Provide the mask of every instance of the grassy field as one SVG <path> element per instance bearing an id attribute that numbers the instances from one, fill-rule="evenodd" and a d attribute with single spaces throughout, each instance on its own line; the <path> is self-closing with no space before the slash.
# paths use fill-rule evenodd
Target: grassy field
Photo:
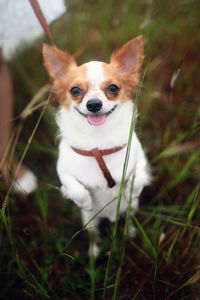
<path id="1" fill-rule="evenodd" d="M 124 221 L 120 220 L 116 227 L 117 232 L 116 249 L 111 251 L 113 243 L 111 225 L 103 226 L 105 233 L 102 237 L 102 251 L 96 261 L 88 257 L 89 238 L 86 230 L 82 227 L 79 209 L 72 202 L 61 197 L 59 190 L 60 184 L 55 171 L 57 155 L 56 127 L 54 119 L 56 103 L 44 106 L 48 97 L 48 92 L 39 90 L 49 82 L 43 66 L 41 52 L 42 42 L 48 42 L 45 38 L 36 42 L 31 48 L 18 55 L 10 64 L 15 90 L 15 116 L 16 147 L 12 148 L 16 157 L 32 169 L 38 177 L 39 187 L 35 193 L 27 197 L 14 194 L 4 182 L 0 181 L 1 206 L 7 204 L 6 209 L 1 211 L 0 252 L 0 299 L 60 299 L 64 300 L 111 299 L 165 300 L 170 299 L 200 300 L 200 221 L 199 217 L 200 185 L 200 64 L 200 16 L 200 2 L 196 0 L 142 0 L 138 1 L 104 0 L 72 0 L 67 2 L 68 12 L 59 20 L 50 26 L 57 46 L 77 55 L 79 63 L 95 59 L 108 61 L 112 51 L 130 39 L 138 35 L 143 35 L 145 44 L 145 56 L 143 71 L 147 68 L 138 107 L 140 113 L 137 125 L 137 132 L 149 159 L 153 171 L 154 181 L 151 186 L 144 190 L 140 199 L 140 210 L 132 218 L 137 234 L 135 239 L 126 238 L 124 231 Z M 38 90 L 42 95 L 27 114 L 22 113 L 34 96 L 38 94 Z"/>

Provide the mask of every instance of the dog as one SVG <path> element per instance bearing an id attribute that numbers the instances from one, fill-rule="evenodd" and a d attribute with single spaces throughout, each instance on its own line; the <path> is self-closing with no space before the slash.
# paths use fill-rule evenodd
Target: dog
<path id="1" fill-rule="evenodd" d="M 87 226 L 96 233 L 101 218 L 108 218 L 112 223 L 116 219 L 117 201 L 110 201 L 118 195 L 121 181 L 134 105 L 132 97 L 136 90 L 139 80 L 139 74 L 143 59 L 143 39 L 141 35 L 128 42 L 111 55 L 110 63 L 91 61 L 78 66 L 71 55 L 58 49 L 57 47 L 44 44 L 43 49 L 44 65 L 52 80 L 52 90 L 60 104 L 56 114 L 56 119 L 60 132 L 59 155 L 57 163 L 57 173 L 62 184 L 61 189 L 63 196 L 74 201 L 81 209 L 83 225 L 92 220 Z M 131 208 L 135 213 L 138 207 L 138 198 L 145 185 L 150 185 L 151 179 L 150 168 L 138 137 L 134 130 L 132 138 L 130 156 L 125 181 L 125 191 L 121 201 L 120 215 L 127 211 L 131 185 L 133 181 Z M 98 255 L 98 248 L 95 242 L 92 250 L 94 255 Z"/>

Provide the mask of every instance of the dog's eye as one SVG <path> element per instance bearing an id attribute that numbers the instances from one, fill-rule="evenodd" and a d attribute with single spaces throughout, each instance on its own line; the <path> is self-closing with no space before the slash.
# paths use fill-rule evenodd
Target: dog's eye
<path id="1" fill-rule="evenodd" d="M 113 84 L 109 85 L 107 88 L 107 92 L 111 93 L 109 94 L 117 95 L 119 91 L 119 87 L 117 85 Z"/>
<path id="2" fill-rule="evenodd" d="M 75 86 L 71 88 L 70 92 L 73 97 L 77 97 L 82 94 L 82 92 L 81 88 L 77 87 L 79 86 Z"/>

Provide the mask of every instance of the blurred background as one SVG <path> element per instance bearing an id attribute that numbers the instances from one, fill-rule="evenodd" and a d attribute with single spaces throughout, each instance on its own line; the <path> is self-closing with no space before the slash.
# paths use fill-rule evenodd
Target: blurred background
<path id="1" fill-rule="evenodd" d="M 154 178 L 154 183 L 143 191 L 140 201 L 140 209 L 136 215 L 137 221 L 135 225 L 138 233 L 135 239 L 127 241 L 117 299 L 200 299 L 200 269 L 199 250 L 200 229 L 199 212 L 200 162 L 199 154 L 200 138 L 199 134 L 200 124 L 200 50 L 200 2 L 196 0 L 140 0 L 136 1 L 108 0 L 66 0 L 66 12 L 49 26 L 57 47 L 77 56 L 78 65 L 90 60 L 109 61 L 111 53 L 129 40 L 139 35 L 143 35 L 145 52 L 143 71 L 147 68 L 139 103 L 139 116 L 137 124 L 137 132 L 152 167 Z M 110 241 L 109 236 L 102 240 L 102 252 L 92 273 L 87 253 L 89 242 L 87 232 L 82 231 L 72 240 L 73 235 L 82 228 L 79 210 L 72 202 L 62 198 L 59 190 L 60 184 L 56 174 L 57 144 L 57 129 L 54 118 L 57 105 L 55 100 L 51 100 L 35 132 L 33 132 L 48 97 L 49 85 L 49 78 L 43 66 L 41 51 L 43 42 L 49 43 L 45 35 L 35 41 L 31 46 L 18 48 L 9 65 L 14 87 L 14 131 L 17 141 L 14 152 L 18 162 L 23 156 L 23 161 L 35 174 L 38 180 L 38 189 L 29 196 L 12 193 L 8 194 L 9 184 L 0 178 L 1 206 L 7 201 L 7 215 L 1 214 L 0 251 L 0 299 L 103 299 L 104 280 Z M 120 259 L 120 250 L 112 263 L 109 274 L 106 299 L 112 299 L 114 284 Z M 27 111 L 27 106 L 36 95 L 37 100 Z"/>

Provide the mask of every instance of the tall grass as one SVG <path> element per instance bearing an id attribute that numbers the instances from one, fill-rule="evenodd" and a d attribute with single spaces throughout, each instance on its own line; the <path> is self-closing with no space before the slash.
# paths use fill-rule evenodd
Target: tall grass
<path id="1" fill-rule="evenodd" d="M 111 251 L 109 256 L 107 265 L 106 270 L 104 284 L 104 299 L 106 299 L 106 289 L 108 277 L 108 274 L 113 255 L 116 250 L 117 235 L 119 218 L 120 216 L 120 207 L 123 193 L 124 189 L 126 175 L 128 166 L 131 148 L 132 137 L 135 126 L 136 119 L 137 115 L 138 104 L 142 86 L 146 72 L 146 68 L 141 81 L 141 82 L 138 87 L 136 94 L 134 103 L 131 123 L 130 128 L 129 136 L 127 145 L 127 149 L 125 157 L 120 187 L 119 193 L 117 199 L 117 203 L 116 218 L 113 232 L 112 243 Z M 117 291 L 120 279 L 121 270 L 124 257 L 125 245 L 126 227 L 129 221 L 131 200 L 132 190 L 130 190 L 130 196 L 126 217 L 123 237 L 122 242 L 122 249 L 120 265 L 117 272 L 116 276 L 114 293 L 113 295 L 113 299 L 116 299 L 117 295 Z M 134 177 L 133 176 L 132 183 L 133 184 Z"/>

